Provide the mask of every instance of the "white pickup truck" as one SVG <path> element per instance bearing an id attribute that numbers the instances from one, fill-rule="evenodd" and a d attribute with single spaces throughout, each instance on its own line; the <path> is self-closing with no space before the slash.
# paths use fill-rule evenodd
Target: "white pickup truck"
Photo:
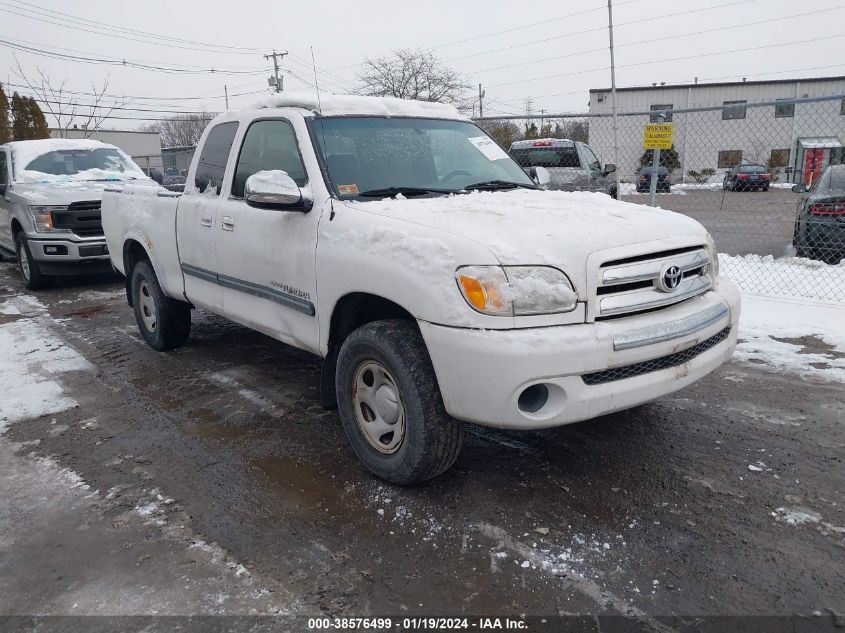
<path id="1" fill-rule="evenodd" d="M 192 307 L 208 310 L 323 358 L 321 401 L 327 409 L 336 406 L 353 451 L 373 474 L 399 484 L 413 484 L 441 474 L 454 463 L 462 444 L 464 422 L 513 429 L 535 429 L 566 424 L 633 407 L 685 387 L 716 369 L 731 356 L 737 340 L 739 296 L 734 284 L 718 275 L 717 253 L 702 225 L 684 215 L 617 201 L 601 193 L 543 191 L 493 140 L 450 106 L 389 99 L 282 93 L 258 109 L 221 114 L 204 131 L 183 194 L 129 185 L 103 196 L 103 224 L 112 262 L 126 277 L 126 292 L 144 339 L 158 351 L 177 347 L 189 335 Z M 531 173 L 542 181 L 542 168 Z"/>

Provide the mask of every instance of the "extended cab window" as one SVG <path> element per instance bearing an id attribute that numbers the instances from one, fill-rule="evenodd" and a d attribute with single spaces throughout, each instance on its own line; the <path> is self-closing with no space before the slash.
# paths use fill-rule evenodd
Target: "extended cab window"
<path id="1" fill-rule="evenodd" d="M 7 165 L 5 152 L 0 151 L 0 185 L 7 184 L 8 182 Z"/>
<path id="2" fill-rule="evenodd" d="M 307 176 L 297 143 L 294 131 L 290 123 L 283 120 L 266 120 L 255 122 L 250 126 L 244 139 L 238 160 L 231 194 L 236 197 L 243 197 L 246 180 L 252 175 L 260 171 L 283 170 L 301 187 L 306 184 Z"/>
<path id="3" fill-rule="evenodd" d="M 209 133 L 203 146 L 195 174 L 195 186 L 200 192 L 205 192 L 211 188 L 219 195 L 221 186 L 233 141 L 239 124 L 233 121 L 217 125 Z"/>

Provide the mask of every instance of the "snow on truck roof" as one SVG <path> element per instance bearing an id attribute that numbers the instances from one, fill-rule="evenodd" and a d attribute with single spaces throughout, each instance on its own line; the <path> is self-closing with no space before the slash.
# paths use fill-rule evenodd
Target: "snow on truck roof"
<path id="1" fill-rule="evenodd" d="M 376 97 L 353 95 L 341 95 L 321 92 L 318 99 L 316 92 L 300 91 L 288 91 L 268 97 L 254 104 L 256 109 L 290 107 L 302 108 L 320 113 L 324 116 L 361 115 L 437 118 L 467 120 L 466 116 L 462 114 L 452 105 L 439 103 L 402 99 L 391 97 Z"/>

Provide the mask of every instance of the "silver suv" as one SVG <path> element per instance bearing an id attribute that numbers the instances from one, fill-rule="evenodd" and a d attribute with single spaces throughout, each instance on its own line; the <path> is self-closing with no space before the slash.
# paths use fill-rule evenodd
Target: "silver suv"
<path id="1" fill-rule="evenodd" d="M 550 183 L 547 188 L 553 190 L 578 191 L 596 191 L 606 193 L 612 197 L 617 198 L 615 178 L 609 178 L 608 175 L 616 171 L 616 166 L 612 164 L 602 166 L 596 155 L 588 145 L 582 142 L 565 139 L 546 138 L 513 142 L 508 153 L 527 171 L 534 167 L 545 167 L 550 173 Z"/>

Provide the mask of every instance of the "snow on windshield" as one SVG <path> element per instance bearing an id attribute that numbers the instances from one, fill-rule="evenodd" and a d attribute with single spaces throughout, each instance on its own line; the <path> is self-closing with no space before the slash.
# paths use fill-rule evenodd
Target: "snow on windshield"
<path id="1" fill-rule="evenodd" d="M 84 139 L 46 139 L 11 143 L 15 182 L 27 183 L 51 183 L 140 179 L 147 178 L 142 170 L 123 152 L 119 148 L 96 141 Z"/>

